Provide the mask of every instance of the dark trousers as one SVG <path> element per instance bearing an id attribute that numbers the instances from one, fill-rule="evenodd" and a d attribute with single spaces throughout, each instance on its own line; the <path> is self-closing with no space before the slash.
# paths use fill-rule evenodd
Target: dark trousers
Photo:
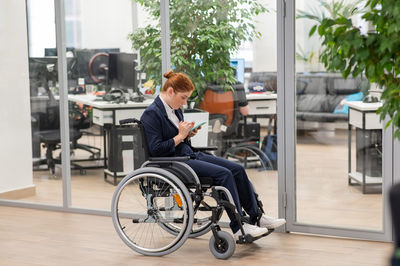
<path id="1" fill-rule="evenodd" d="M 251 183 L 243 167 L 237 163 L 201 152 L 195 152 L 195 159 L 191 159 L 186 162 L 196 173 L 198 176 L 215 178 L 215 183 L 228 189 L 231 194 L 239 214 L 243 217 L 242 207 L 250 217 L 251 223 L 255 223 L 257 216 L 257 211 L 258 209 L 254 191 Z M 239 230 L 239 224 L 236 222 L 234 214 L 229 210 L 226 211 L 231 221 L 230 226 L 234 233 Z"/>

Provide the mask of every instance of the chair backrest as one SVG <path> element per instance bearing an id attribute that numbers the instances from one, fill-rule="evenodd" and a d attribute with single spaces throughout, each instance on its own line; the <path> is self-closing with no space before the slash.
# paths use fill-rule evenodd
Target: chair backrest
<path id="1" fill-rule="evenodd" d="M 203 100 L 199 103 L 199 108 L 208 112 L 209 112 L 211 118 L 214 115 L 222 115 L 226 117 L 224 124 L 228 128 L 225 132 L 224 136 L 228 136 L 237 133 L 240 116 L 240 111 L 238 102 L 238 98 L 235 92 L 235 87 L 244 85 L 236 85 L 232 86 L 233 90 L 228 89 L 227 91 L 224 87 L 220 85 L 214 85 L 212 86 L 208 86 L 204 94 Z"/>

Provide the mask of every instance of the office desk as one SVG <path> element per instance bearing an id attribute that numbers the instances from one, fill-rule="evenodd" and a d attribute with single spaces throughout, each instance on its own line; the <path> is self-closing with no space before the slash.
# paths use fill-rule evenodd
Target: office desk
<path id="1" fill-rule="evenodd" d="M 92 95 L 69 95 L 68 100 L 73 102 L 80 103 L 93 107 L 93 123 L 101 126 L 108 125 L 112 125 L 119 126 L 119 121 L 123 119 L 132 118 L 140 119 L 140 118 L 144 111 L 153 101 L 153 99 L 146 99 L 142 102 L 135 102 L 129 101 L 126 103 L 115 103 L 103 101 L 96 101 L 96 96 Z M 192 145 L 198 147 L 204 147 L 208 145 L 208 139 L 207 130 L 202 130 L 208 128 L 208 112 L 196 110 L 184 110 L 184 117 L 185 121 L 205 121 L 206 123 L 194 138 L 192 138 Z"/>
<path id="2" fill-rule="evenodd" d="M 134 140 L 132 134 L 137 134 L 132 130 L 120 127 L 118 122 L 122 119 L 133 118 L 139 119 L 145 110 L 153 101 L 153 99 L 146 99 L 142 102 L 115 103 L 95 100 L 97 97 L 93 95 L 68 95 L 69 101 L 84 104 L 93 107 L 93 123 L 102 126 L 104 131 L 104 165 L 106 169 L 104 171 L 105 179 L 107 182 L 107 175 L 113 176 L 114 180 L 112 184 L 116 185 L 116 181 L 117 177 L 122 177 L 140 166 L 137 162 L 141 161 L 140 155 L 136 155 L 134 159 L 134 154 L 132 141 Z M 192 140 L 193 147 L 204 147 L 208 146 L 208 128 L 209 116 L 208 112 L 197 110 L 185 110 L 184 115 L 185 121 L 207 122 Z"/>
<path id="3" fill-rule="evenodd" d="M 153 99 L 146 99 L 142 102 L 135 102 L 129 101 L 126 103 L 115 103 L 104 101 L 97 101 L 95 95 L 68 95 L 68 100 L 73 102 L 80 103 L 93 107 L 93 123 L 102 126 L 106 124 L 119 125 L 119 121 L 123 119 L 131 118 L 135 118 L 139 119 L 144 111 L 153 101 Z"/>
<path id="4" fill-rule="evenodd" d="M 257 94 L 246 94 L 246 98 L 248 102 L 249 110 L 249 117 L 254 117 L 252 118 L 261 117 L 269 117 L 272 115 L 276 114 L 276 106 L 277 94 L 255 93 Z"/>

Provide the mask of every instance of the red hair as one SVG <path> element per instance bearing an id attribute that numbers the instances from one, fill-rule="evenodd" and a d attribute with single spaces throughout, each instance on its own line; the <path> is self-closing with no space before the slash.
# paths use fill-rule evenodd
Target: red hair
<path id="1" fill-rule="evenodd" d="M 189 77 L 186 75 L 182 73 L 174 73 L 172 70 L 167 72 L 163 75 L 167 80 L 164 84 L 162 90 L 163 91 L 167 91 L 168 88 L 171 87 L 173 88 L 174 92 L 187 92 L 192 91 L 195 89 L 193 84 Z"/>

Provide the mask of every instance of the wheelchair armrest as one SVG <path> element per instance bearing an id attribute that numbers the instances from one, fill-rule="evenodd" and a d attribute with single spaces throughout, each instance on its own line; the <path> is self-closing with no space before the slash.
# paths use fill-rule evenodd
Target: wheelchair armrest
<path id="1" fill-rule="evenodd" d="M 213 151 L 218 150 L 218 147 L 216 146 L 208 146 L 206 147 L 193 147 L 194 151 Z"/>
<path id="2" fill-rule="evenodd" d="M 182 156 L 178 157 L 149 157 L 148 160 L 151 161 L 182 161 L 180 162 L 184 161 L 188 161 L 190 158 L 190 156 Z"/>

